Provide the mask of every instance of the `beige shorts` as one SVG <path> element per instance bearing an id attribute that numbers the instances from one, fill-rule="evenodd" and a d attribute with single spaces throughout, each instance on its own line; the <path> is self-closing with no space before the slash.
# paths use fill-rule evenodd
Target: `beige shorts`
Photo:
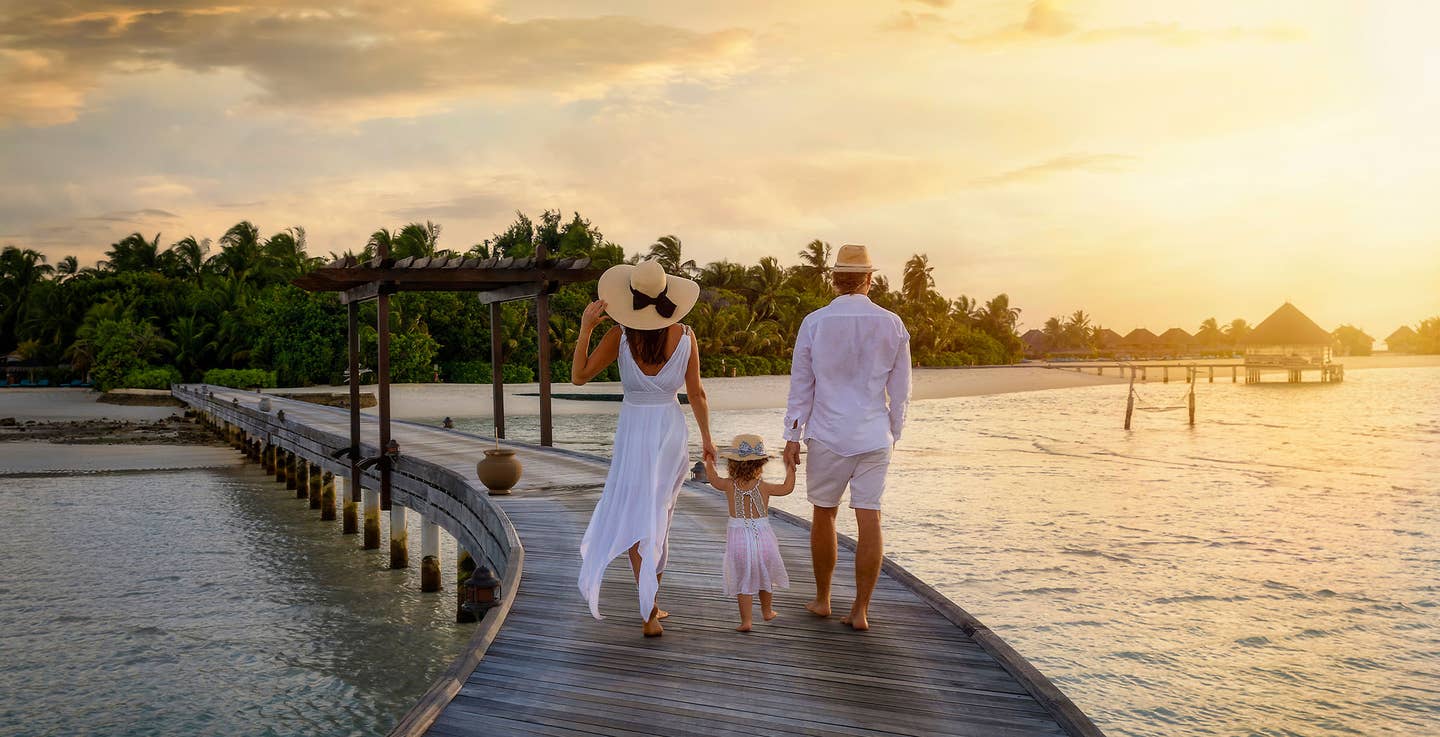
<path id="1" fill-rule="evenodd" d="M 853 456 L 844 456 L 832 451 L 822 443 L 809 440 L 806 467 L 807 500 L 815 507 L 837 508 L 848 484 L 850 491 L 850 507 L 856 509 L 880 510 L 892 449 L 886 448 Z"/>

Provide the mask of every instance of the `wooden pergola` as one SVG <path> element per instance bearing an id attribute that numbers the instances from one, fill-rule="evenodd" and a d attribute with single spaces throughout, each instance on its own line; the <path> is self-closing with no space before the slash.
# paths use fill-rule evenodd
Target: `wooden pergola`
<path id="1" fill-rule="evenodd" d="M 563 284 L 596 280 L 598 273 L 587 258 L 550 259 L 542 246 L 533 258 L 414 257 L 397 260 L 389 257 L 388 247 L 381 245 L 375 258 L 362 262 L 350 256 L 315 269 L 292 282 L 297 286 L 311 292 L 335 292 L 348 310 L 348 350 L 351 495 L 360 495 L 362 470 L 371 465 L 379 465 L 381 509 L 390 509 L 391 483 L 389 458 L 399 451 L 391 436 L 390 391 L 390 295 L 400 292 L 476 291 L 481 302 L 490 306 L 493 410 L 497 437 L 504 437 L 503 365 L 500 308 L 504 302 L 534 298 L 537 304 L 538 359 L 541 445 L 553 445 L 550 368 L 549 296 Z M 378 340 L 376 373 L 380 456 L 369 460 L 360 458 L 360 367 L 359 304 L 374 299 Z"/>

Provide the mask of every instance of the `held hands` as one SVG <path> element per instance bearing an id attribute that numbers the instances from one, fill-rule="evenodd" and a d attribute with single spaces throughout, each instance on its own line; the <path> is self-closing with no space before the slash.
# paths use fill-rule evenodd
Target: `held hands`
<path id="1" fill-rule="evenodd" d="M 581 319 L 581 328 L 587 330 L 592 330 L 608 318 L 604 311 L 607 305 L 606 301 L 600 300 L 596 300 L 588 305 L 585 309 Z"/>
<path id="2" fill-rule="evenodd" d="M 708 465 L 716 464 L 718 460 L 718 451 L 712 440 L 706 439 L 703 443 L 703 447 L 702 454 L 704 462 Z"/>
<path id="3" fill-rule="evenodd" d="M 793 469 L 799 466 L 800 458 L 800 444 L 795 441 L 787 441 L 783 453 L 783 459 L 787 469 Z"/>

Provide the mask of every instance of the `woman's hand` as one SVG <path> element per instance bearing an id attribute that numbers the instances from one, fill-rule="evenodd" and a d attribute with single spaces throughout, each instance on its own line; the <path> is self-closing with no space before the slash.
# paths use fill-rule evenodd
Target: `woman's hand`
<path id="1" fill-rule="evenodd" d="M 707 439 L 703 441 L 703 448 L 702 453 L 704 461 L 708 464 L 714 464 L 718 462 L 718 451 L 712 440 Z"/>
<path id="2" fill-rule="evenodd" d="M 581 328 L 585 330 L 592 330 L 604 320 L 609 318 L 604 313 L 607 304 L 604 300 L 596 300 L 588 305 L 585 309 L 581 321 Z"/>

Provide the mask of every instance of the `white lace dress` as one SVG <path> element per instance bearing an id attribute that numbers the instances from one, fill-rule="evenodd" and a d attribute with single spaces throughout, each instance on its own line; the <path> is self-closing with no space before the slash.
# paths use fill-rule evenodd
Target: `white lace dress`
<path id="1" fill-rule="evenodd" d="M 638 542 L 642 562 L 639 578 L 639 612 L 642 620 L 648 619 L 659 587 L 655 576 L 665 569 L 668 547 L 668 533 L 675 503 L 689 465 L 688 430 L 677 396 L 685 381 L 693 339 L 687 327 L 666 364 L 652 377 L 641 372 L 622 332 L 618 360 L 624 395 L 615 436 L 613 456 L 603 491 L 580 545 L 582 560 L 578 584 L 593 616 L 600 620 L 599 597 L 602 579 L 608 564 Z"/>
<path id="2" fill-rule="evenodd" d="M 740 489 L 737 485 L 733 493 L 733 514 L 728 521 L 723 574 L 724 595 L 733 597 L 741 594 L 754 595 L 761 591 L 772 591 L 789 588 L 789 580 L 778 543 L 769 519 L 768 498 L 759 488 L 761 482 L 757 479 L 750 489 Z"/>

